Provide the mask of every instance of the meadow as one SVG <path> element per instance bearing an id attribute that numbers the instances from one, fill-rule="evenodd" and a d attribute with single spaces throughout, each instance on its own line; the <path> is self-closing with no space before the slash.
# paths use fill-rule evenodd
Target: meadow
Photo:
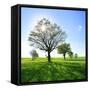
<path id="1" fill-rule="evenodd" d="M 58 80 L 56 81 L 60 80 L 58 81 L 63 80 L 80 80 L 85 79 L 85 58 L 83 57 L 79 57 L 77 58 L 68 58 L 65 60 L 62 58 L 54 58 L 50 59 L 53 61 L 50 63 L 48 63 L 47 58 L 37 58 L 34 60 L 33 60 L 30 58 L 22 58 L 21 61 L 21 81 L 22 83 L 29 82 L 34 82 L 49 81 L 54 81 Z"/>

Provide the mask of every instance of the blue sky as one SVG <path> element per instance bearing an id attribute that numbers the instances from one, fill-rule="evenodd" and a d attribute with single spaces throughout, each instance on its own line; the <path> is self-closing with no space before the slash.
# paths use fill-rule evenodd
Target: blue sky
<path id="1" fill-rule="evenodd" d="M 71 44 L 71 47 L 73 52 L 78 54 L 80 56 L 85 56 L 85 11 L 80 11 L 70 10 L 66 10 L 46 9 L 28 8 L 22 7 L 21 10 L 21 51 L 22 57 L 28 57 L 30 56 L 30 52 L 32 49 L 36 49 L 34 47 L 30 47 L 29 45 L 28 38 L 30 31 L 33 30 L 34 27 L 39 20 L 43 18 L 43 17 L 48 19 L 52 22 L 55 23 L 60 26 L 63 31 L 65 31 L 67 35 L 66 42 Z M 50 54 L 55 57 L 59 56 L 61 55 L 58 55 L 56 50 L 55 50 Z M 41 52 L 39 49 L 37 49 L 39 53 L 39 55 L 44 56 L 45 56 L 45 54 L 42 50 Z M 41 53 L 43 52 L 43 54 Z"/>

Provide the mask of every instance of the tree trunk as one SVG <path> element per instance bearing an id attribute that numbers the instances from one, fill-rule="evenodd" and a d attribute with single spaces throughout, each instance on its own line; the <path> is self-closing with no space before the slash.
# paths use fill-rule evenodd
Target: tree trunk
<path id="1" fill-rule="evenodd" d="M 65 59 L 66 54 L 64 52 L 63 57 L 64 55 L 64 61 L 66 58 Z"/>
<path id="2" fill-rule="evenodd" d="M 49 50 L 48 53 L 48 62 L 51 62 L 51 58 Z"/>

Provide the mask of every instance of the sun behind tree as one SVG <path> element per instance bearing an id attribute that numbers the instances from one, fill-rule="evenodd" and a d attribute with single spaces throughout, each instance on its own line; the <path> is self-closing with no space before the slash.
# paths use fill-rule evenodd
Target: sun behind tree
<path id="1" fill-rule="evenodd" d="M 37 24 L 32 32 L 30 32 L 28 40 L 30 43 L 30 45 L 40 49 L 41 50 L 42 50 L 48 53 L 48 62 L 51 62 L 51 58 L 50 53 L 55 49 L 57 48 L 55 47 L 59 46 L 57 45 L 65 41 L 66 35 L 67 34 L 63 31 L 62 30 L 58 25 L 49 21 L 48 19 L 44 18 L 42 19 L 38 22 L 37 23 Z"/>

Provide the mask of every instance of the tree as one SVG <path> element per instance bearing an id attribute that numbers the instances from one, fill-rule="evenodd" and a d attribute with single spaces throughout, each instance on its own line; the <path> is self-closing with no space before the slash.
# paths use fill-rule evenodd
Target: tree
<path id="1" fill-rule="evenodd" d="M 78 56 L 77 52 L 76 54 L 75 52 L 75 58 L 79 57 Z"/>
<path id="2" fill-rule="evenodd" d="M 33 60 L 38 57 L 38 52 L 37 54 L 36 50 L 32 50 L 30 53 L 32 57 L 32 61 Z"/>
<path id="3" fill-rule="evenodd" d="M 67 54 L 70 50 L 71 52 L 70 44 L 64 43 L 60 45 L 59 45 L 57 50 L 58 50 L 59 55 L 60 54 L 63 54 L 64 58 L 65 61 L 66 52 Z"/>
<path id="4" fill-rule="evenodd" d="M 61 30 L 61 29 L 57 24 L 53 23 L 51 23 L 48 19 L 44 18 L 40 20 L 35 27 L 33 31 L 31 31 L 29 35 L 29 39 L 28 39 L 30 43 L 30 45 L 40 49 L 41 50 L 45 50 L 43 51 L 47 52 L 48 58 L 48 62 L 51 62 L 51 58 L 50 53 L 56 48 L 58 44 L 63 42 L 65 40 L 66 36 L 65 32 Z"/>
<path id="5" fill-rule="evenodd" d="M 68 54 L 71 59 L 73 56 L 73 52 L 71 51 L 69 51 Z"/>

